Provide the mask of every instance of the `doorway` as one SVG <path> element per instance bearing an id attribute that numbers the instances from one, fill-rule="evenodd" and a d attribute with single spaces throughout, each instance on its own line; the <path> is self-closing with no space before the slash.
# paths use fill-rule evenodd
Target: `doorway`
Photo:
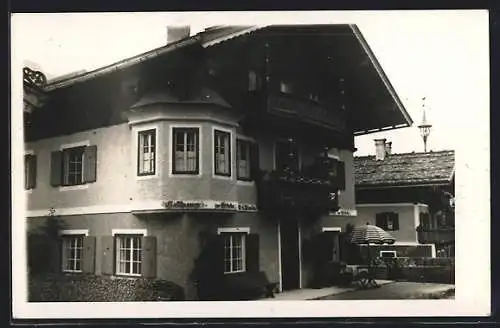
<path id="1" fill-rule="evenodd" d="M 299 233 L 299 222 L 297 216 L 290 215 L 290 216 L 280 220 L 281 265 L 282 271 L 282 287 L 283 291 L 288 290 L 300 289 L 300 262 Z"/>

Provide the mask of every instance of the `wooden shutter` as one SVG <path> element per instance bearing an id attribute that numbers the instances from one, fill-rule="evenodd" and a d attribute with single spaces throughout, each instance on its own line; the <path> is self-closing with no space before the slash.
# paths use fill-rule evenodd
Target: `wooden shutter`
<path id="1" fill-rule="evenodd" d="M 96 180 L 97 158 L 97 147 L 96 145 L 92 145 L 85 148 L 84 155 L 84 182 L 95 182 Z"/>
<path id="2" fill-rule="evenodd" d="M 83 263 L 82 268 L 84 273 L 94 274 L 95 270 L 95 253 L 96 237 L 92 236 L 87 236 L 83 238 Z"/>
<path id="3" fill-rule="evenodd" d="M 258 177 L 258 173 L 260 169 L 260 164 L 259 166 L 260 161 L 259 156 L 259 148 L 258 143 L 252 143 L 254 142 L 250 143 L 250 178 L 254 180 Z"/>
<path id="4" fill-rule="evenodd" d="M 315 246 L 314 250 L 315 254 L 315 259 L 319 262 L 327 262 L 332 260 L 333 248 L 333 237 L 331 233 L 327 232 L 321 232 L 316 238 Z"/>
<path id="5" fill-rule="evenodd" d="M 376 226 L 377 226 L 385 230 L 387 228 L 386 219 L 386 214 L 384 213 L 377 213 L 376 216 Z"/>
<path id="6" fill-rule="evenodd" d="M 345 167 L 345 163 L 341 161 L 337 161 L 337 174 L 338 186 L 339 190 L 345 190 L 346 186 L 346 180 Z"/>
<path id="7" fill-rule="evenodd" d="M 51 170 L 50 181 L 52 186 L 56 187 L 62 185 L 62 155 L 62 151 L 55 151 L 51 153 L 51 164 L 50 162 Z"/>
<path id="8" fill-rule="evenodd" d="M 105 236 L 103 237 L 102 238 L 101 244 L 102 250 L 102 274 L 109 275 L 115 274 L 114 273 L 114 262 L 115 258 L 114 249 L 114 237 L 112 236 Z"/>
<path id="9" fill-rule="evenodd" d="M 393 224 L 393 230 L 399 230 L 399 220 L 398 213 L 392 212 L 393 213 L 389 213 L 390 217 L 392 218 Z"/>
<path id="10" fill-rule="evenodd" d="M 150 278 L 155 278 L 157 274 L 157 241 L 156 237 L 152 236 L 144 236 L 142 239 L 143 250 L 142 267 L 142 273 L 143 277 Z"/>
<path id="11" fill-rule="evenodd" d="M 63 254 L 62 249 L 63 245 L 63 241 L 61 237 L 59 237 L 52 242 L 52 260 L 51 258 L 53 272 L 60 272 L 63 270 L 62 266 L 63 260 L 62 258 Z"/>
<path id="12" fill-rule="evenodd" d="M 213 235 L 209 237 L 207 243 L 203 251 L 202 270 L 207 276 L 208 280 L 212 278 L 216 279 L 221 277 L 224 273 L 224 235 Z"/>
<path id="13" fill-rule="evenodd" d="M 36 155 L 27 155 L 28 157 L 28 171 L 29 169 L 28 176 L 27 187 L 28 189 L 32 189 L 36 187 L 36 182 L 37 176 L 36 178 L 37 170 L 37 159 Z"/>
<path id="14" fill-rule="evenodd" d="M 246 270 L 249 272 L 260 272 L 260 262 L 259 239 L 259 234 L 248 234 L 245 236 L 246 240 L 246 255 L 245 253 L 246 259 Z"/>
<path id="15" fill-rule="evenodd" d="M 200 146 L 199 148 L 200 140 L 200 136 L 201 130 L 197 128 L 193 129 L 192 130 L 195 136 L 196 150 L 196 172 L 194 173 L 199 174 L 200 172 Z M 174 149 L 175 151 L 175 148 Z"/>

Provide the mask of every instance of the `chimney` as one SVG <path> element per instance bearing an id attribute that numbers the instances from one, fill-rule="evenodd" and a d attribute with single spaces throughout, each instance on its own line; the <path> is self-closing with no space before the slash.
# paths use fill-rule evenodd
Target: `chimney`
<path id="1" fill-rule="evenodd" d="M 384 160 L 386 153 L 386 139 L 384 138 L 382 139 L 374 139 L 375 143 L 375 159 L 378 160 Z"/>
<path id="2" fill-rule="evenodd" d="M 392 149 L 392 142 L 386 142 L 385 145 L 385 150 L 386 156 L 391 155 Z"/>
<path id="3" fill-rule="evenodd" d="M 190 36 L 190 26 L 167 26 L 167 44 L 169 44 L 180 40 L 186 38 Z"/>

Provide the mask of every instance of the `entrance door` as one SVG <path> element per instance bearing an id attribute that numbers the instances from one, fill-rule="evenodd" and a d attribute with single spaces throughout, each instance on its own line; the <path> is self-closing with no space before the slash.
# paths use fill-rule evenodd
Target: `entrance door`
<path id="1" fill-rule="evenodd" d="M 294 217 L 289 217 L 281 220 L 280 225 L 281 251 L 282 284 L 283 290 L 289 290 L 298 289 L 300 286 L 300 271 L 299 248 L 299 232 L 298 219 Z"/>

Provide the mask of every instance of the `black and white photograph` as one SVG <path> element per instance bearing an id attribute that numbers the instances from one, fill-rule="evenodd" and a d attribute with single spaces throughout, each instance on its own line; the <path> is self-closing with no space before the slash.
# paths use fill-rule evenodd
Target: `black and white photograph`
<path id="1" fill-rule="evenodd" d="M 322 317 L 487 315 L 489 311 L 489 220 L 489 48 L 487 11 L 442 11 L 342 12 L 73 13 L 17 14 L 12 15 L 12 227 L 14 316 L 21 318 L 246 317 Z"/>

